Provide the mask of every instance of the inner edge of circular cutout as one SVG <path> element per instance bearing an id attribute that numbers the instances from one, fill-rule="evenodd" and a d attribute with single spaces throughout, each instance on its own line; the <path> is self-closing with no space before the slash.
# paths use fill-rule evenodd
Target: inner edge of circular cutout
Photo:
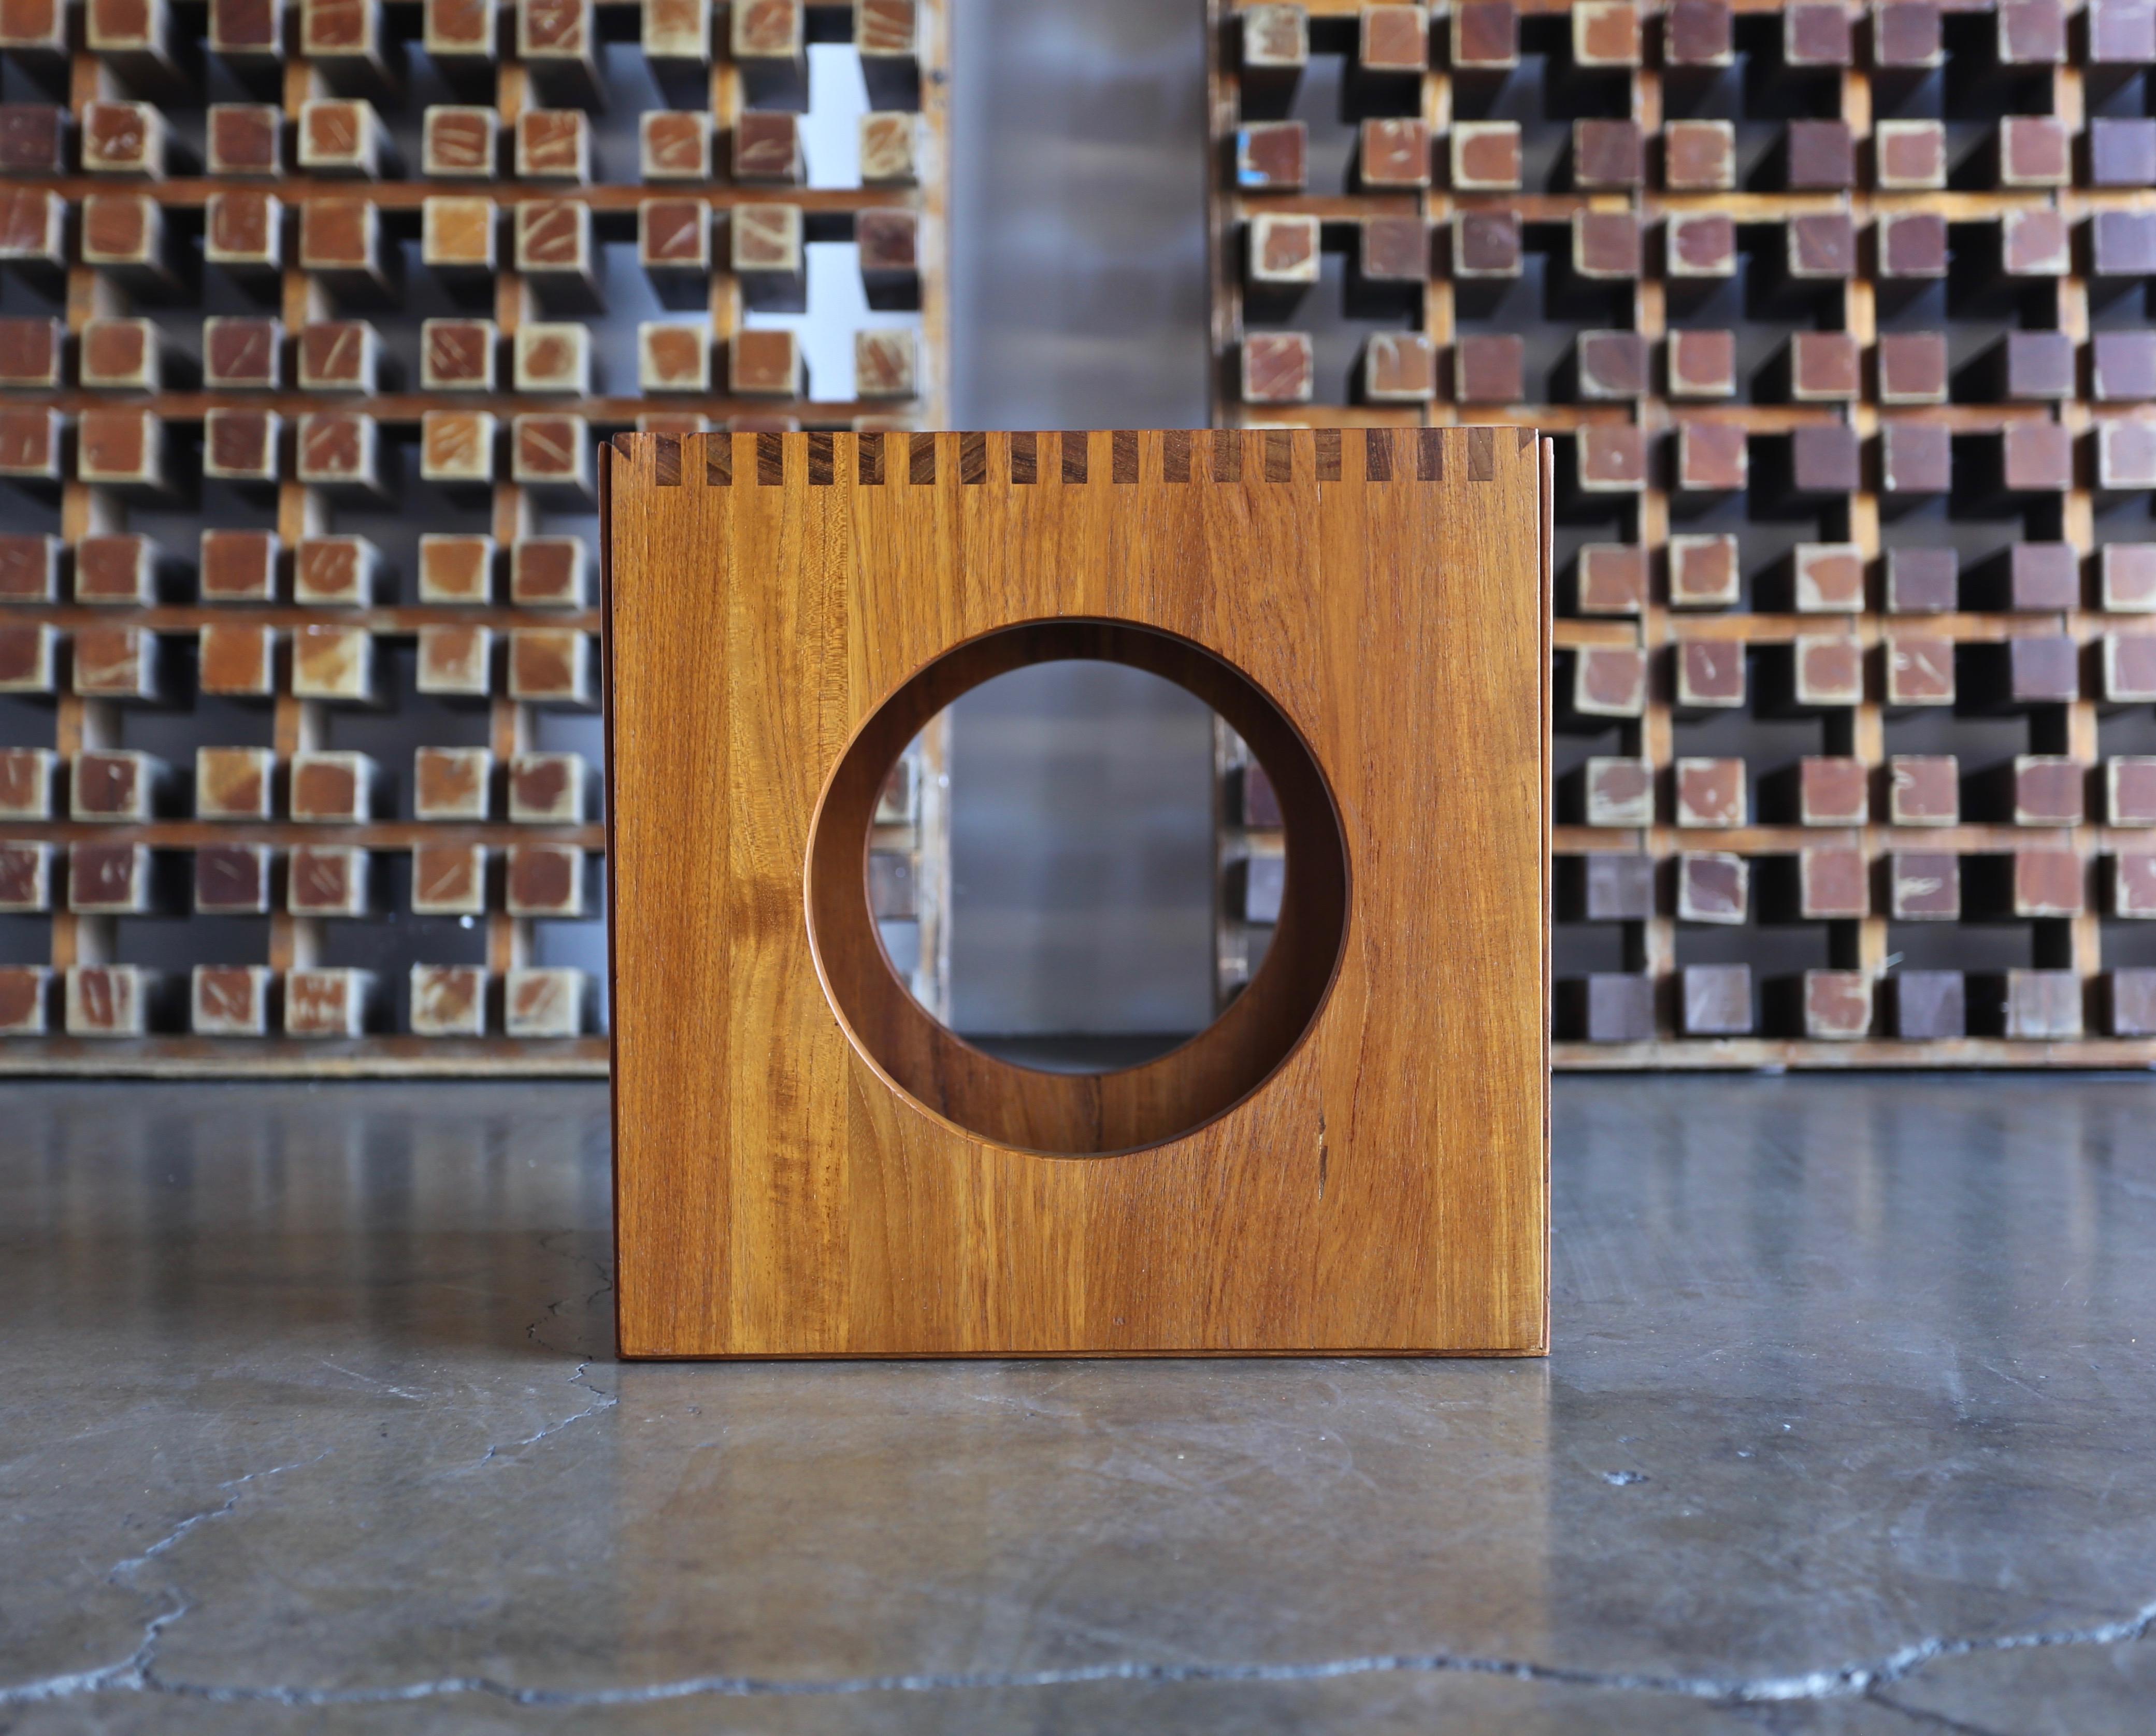
<path id="1" fill-rule="evenodd" d="M 1092 618 L 1056 618 L 995 629 L 946 650 L 901 683 L 865 717 L 834 764 L 813 817 L 803 876 L 804 909 L 813 963 L 829 1004 L 856 1053 L 911 1106 L 963 1136 L 1042 1156 L 1102 1157 L 1157 1147 L 1195 1133 L 1245 1101 L 1277 1072 L 1317 1023 L 1338 972 L 1348 932 L 1350 863 L 1336 804 L 1315 755 L 1281 707 L 1243 672 L 1214 651 L 1171 632 L 1133 623 Z M 1010 670 L 1055 660 L 1102 660 L 1148 670 L 1195 695 L 1241 735 L 1271 779 L 1281 803 L 1287 858 L 1286 898 L 1270 949 L 1249 986 L 1204 1029 L 1164 1055 L 1104 1073 L 1059 1074 L 1003 1061 L 973 1046 L 923 1009 L 891 964 L 869 907 L 865 876 L 874 803 L 891 768 L 921 727 L 965 691 Z"/>

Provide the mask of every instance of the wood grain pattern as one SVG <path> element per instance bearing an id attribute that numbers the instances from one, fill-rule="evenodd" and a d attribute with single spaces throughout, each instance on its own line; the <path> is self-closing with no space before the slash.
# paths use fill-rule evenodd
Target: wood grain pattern
<path id="1" fill-rule="evenodd" d="M 1547 1347 L 1547 449 L 1529 434 L 1450 429 L 1399 440 L 1391 431 L 1064 435 L 1050 464 L 1034 435 L 915 435 L 905 464 L 862 465 L 858 438 L 799 436 L 622 437 L 605 454 L 619 1339 L 624 1356 L 1372 1353 L 1537 1353 Z M 896 999 L 870 997 L 892 1022 L 842 1021 L 870 963 L 841 934 L 844 886 L 865 913 L 865 823 L 848 779 L 875 788 L 909 719 L 1009 655 L 1009 646 L 956 665 L 876 729 L 878 713 L 939 657 L 1004 629 L 1040 622 L 1173 647 L 1186 676 L 1209 653 L 1267 700 L 1323 774 L 1286 805 L 1327 799 L 1345 853 L 1343 922 L 1329 942 L 1288 942 L 1245 997 L 1252 1010 L 1150 1066 L 1071 1086 L 995 1062 L 978 1091 L 959 1075 L 988 1061 L 947 1033 L 909 1054 Z M 1288 902 L 1322 936 L 1325 850 L 1291 845 Z M 1234 1080 L 1222 1107 L 1190 1081 L 1210 1055 Z M 1276 1066 L 1243 1030 L 1293 1019 Z M 1285 984 L 1316 968 L 1327 981 L 1301 1014 Z"/>

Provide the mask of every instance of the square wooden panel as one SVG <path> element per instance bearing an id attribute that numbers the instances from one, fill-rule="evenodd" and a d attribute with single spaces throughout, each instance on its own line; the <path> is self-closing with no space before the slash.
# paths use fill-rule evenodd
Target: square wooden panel
<path id="1" fill-rule="evenodd" d="M 1083 484 L 1039 460 L 1040 435 L 923 434 L 864 475 L 856 435 L 622 436 L 607 455 L 610 553 L 609 807 L 613 818 L 619 1343 L 626 1356 L 1541 1352 L 1547 1345 L 1547 470 L 1540 442 L 1513 429 L 1434 429 L 1093 435 Z M 997 671 L 1074 651 L 1153 667 L 1197 689 L 1256 747 L 1283 802 L 1294 886 L 1264 973 L 1211 1030 L 1170 1057 L 1118 1076 L 1044 1076 L 978 1057 L 919 1011 L 875 948 L 861 847 L 889 763 L 947 700 Z M 511 851 L 511 908 L 547 896 L 570 865 Z M 1455 764 L 1444 816 L 1420 798 L 1422 766 Z M 1251 573 L 1296 573 L 1250 609 Z"/>

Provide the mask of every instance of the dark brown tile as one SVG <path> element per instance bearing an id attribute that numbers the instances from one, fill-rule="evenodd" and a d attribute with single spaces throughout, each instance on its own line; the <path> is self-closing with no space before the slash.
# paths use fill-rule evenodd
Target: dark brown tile
<path id="1" fill-rule="evenodd" d="M 1579 551 L 1576 573 L 1577 603 L 1580 614 L 1597 615 L 1633 615 L 1640 613 L 1646 599 L 1647 571 L 1645 550 L 1635 545 L 1598 543 L 1587 545 Z"/>
<path id="2" fill-rule="evenodd" d="M 799 183 L 805 175 L 798 116 L 784 110 L 745 110 L 736 119 L 732 143 L 733 173 L 737 180 L 783 184 Z"/>
<path id="3" fill-rule="evenodd" d="M 1844 331 L 1801 332 L 1792 336 L 1789 362 L 1791 394 L 1799 401 L 1840 401 L 1856 398 L 1861 388 L 1861 352 L 1855 335 Z"/>
<path id="4" fill-rule="evenodd" d="M 1795 69 L 1826 69 L 1846 67 L 1853 63 L 1852 42 L 1850 17 L 1844 6 L 1820 0 L 1801 0 L 1789 6 L 1784 15 L 1783 49 L 1784 63 Z"/>
<path id="5" fill-rule="evenodd" d="M 1671 68 L 1728 66 L 1733 63 L 1733 8 L 1723 0 L 1673 0 L 1663 18 L 1664 63 Z"/>
<path id="6" fill-rule="evenodd" d="M 1727 533 L 1676 535 L 1671 539 L 1667 556 L 1671 606 L 1679 609 L 1735 608 L 1742 596 L 1739 547 L 1736 537 Z M 1728 643 L 1694 641 L 1681 647 L 1677 659 L 1679 703 L 1687 706 L 1740 705 L 1743 699 L 1745 671 L 1743 647 Z"/>
<path id="7" fill-rule="evenodd" d="M 2003 362 L 2005 396 L 2011 401 L 2046 401 L 2071 398 L 2075 391 L 2076 357 L 2072 339 L 2062 331 L 2031 331 L 2010 332 L 2005 341 Z"/>
<path id="8" fill-rule="evenodd" d="M 2143 331 L 2106 331 L 2095 333 L 2091 341 L 2091 367 L 2093 396 L 2101 402 L 2156 400 L 2156 332 Z"/>
<path id="9" fill-rule="evenodd" d="M 1862 762 L 1850 757 L 1806 757 L 1799 762 L 1799 821 L 1806 825 L 1854 825 L 1864 824 L 1868 814 L 1868 773 Z"/>
<path id="10" fill-rule="evenodd" d="M 1726 330 L 1682 330 L 1670 332 L 1667 341 L 1667 377 L 1669 394 L 1674 398 L 1732 398 L 1737 391 L 1735 332 Z"/>
<path id="11" fill-rule="evenodd" d="M 1887 494 L 1947 493 L 1951 481 L 1951 446 L 1948 430 L 1943 426 L 1892 420 L 1884 425 L 1881 433 L 1881 486 Z"/>
<path id="12" fill-rule="evenodd" d="M 1945 187 L 1948 172 L 1946 136 L 1943 122 L 1924 120 L 1881 121 L 1874 127 L 1873 141 L 1875 176 L 1877 187 L 1887 191 L 1935 190 Z"/>
<path id="13" fill-rule="evenodd" d="M 1948 265 L 1948 233 L 1944 216 L 1933 212 L 1897 212 L 1881 215 L 1876 229 L 1877 269 L 1882 279 L 1943 278 Z"/>
<path id="14" fill-rule="evenodd" d="M 1633 399 L 1644 395 L 1648 389 L 1648 348 L 1645 339 L 1633 331 L 1583 331 L 1577 339 L 1577 370 L 1580 397 L 1591 399 Z"/>
<path id="15" fill-rule="evenodd" d="M 1854 275 L 1857 260 L 1853 222 L 1848 215 L 1838 213 L 1824 213 L 1792 217 L 1787 224 L 1787 267 L 1791 277 L 1801 280 L 1845 279 Z"/>
<path id="16" fill-rule="evenodd" d="M 1518 14 L 1511 0 L 1466 0 L 1452 9 L 1450 31 L 1450 63 L 1456 71 L 1489 71 L 1511 68 L 1518 63 Z"/>
<path id="17" fill-rule="evenodd" d="M 1933 546 L 1892 550 L 1887 558 L 1887 608 L 1891 614 L 1934 614 L 1951 612 L 1958 606 L 1958 562 L 1953 549 Z"/>
<path id="18" fill-rule="evenodd" d="M 1373 217 L 1363 220 L 1359 233 L 1359 267 L 1362 276 L 1373 283 L 1404 285 L 1425 283 L 1430 276 L 1430 249 L 1428 229 L 1421 217 Z"/>
<path id="19" fill-rule="evenodd" d="M 1891 854 L 1888 863 L 1889 914 L 1897 921 L 1958 921 L 1961 908 L 1959 858 L 1943 852 L 1907 851 Z"/>
<path id="20" fill-rule="evenodd" d="M 2006 490 L 2015 493 L 2063 492 L 2072 485 L 2072 431 L 2061 424 L 2047 422 L 2020 422 L 2010 426 L 1999 438 L 2001 448 L 2001 472 Z"/>
<path id="21" fill-rule="evenodd" d="M 67 111 L 54 104 L 4 103 L 0 105 L 0 173 L 13 175 L 59 175 L 65 167 L 64 151 Z"/>
<path id="22" fill-rule="evenodd" d="M 1580 212 L 1573 217 L 1573 270 L 1580 276 L 1599 279 L 1637 278 L 1641 271 L 1640 231 L 1638 218 L 1625 212 Z"/>
<path id="23" fill-rule="evenodd" d="M 2011 277 L 2061 277 L 2070 273 L 2071 260 L 2066 218 L 2061 211 L 2046 208 L 2032 208 L 2009 213 L 2000 219 L 2000 255 L 2002 268 Z"/>
<path id="24" fill-rule="evenodd" d="M 1307 136 L 1304 122 L 1293 121 L 1247 124 L 1237 131 L 1237 187 L 1246 191 L 1293 191 L 1301 189 L 1306 182 Z"/>
<path id="25" fill-rule="evenodd" d="M 1666 220 L 1665 229 L 1666 271 L 1675 278 L 1708 278 L 1732 276 L 1738 259 L 1735 224 L 1728 216 L 1711 213 L 1672 213 Z"/>
<path id="26" fill-rule="evenodd" d="M 1945 334 L 1934 332 L 1892 332 L 1881 336 L 1876 353 L 1879 398 L 1883 404 L 1943 403 L 1947 398 L 1948 355 Z"/>
<path id="27" fill-rule="evenodd" d="M 1640 127 L 1630 121 L 1583 120 L 1573 122 L 1572 163 L 1574 185 L 1590 190 L 1617 190 L 1638 187 L 1644 182 L 1644 141 Z"/>
<path id="28" fill-rule="evenodd" d="M 2078 553 L 2069 542 L 2017 542 L 2008 551 L 2008 607 L 2017 611 L 2067 610 L 2078 608 L 2082 596 Z"/>
<path id="29" fill-rule="evenodd" d="M 1888 764 L 1889 819 L 1894 825 L 1953 825 L 1959 821 L 1959 778 L 1958 760 L 1953 756 L 1894 755 Z"/>
<path id="30" fill-rule="evenodd" d="M 1734 187 L 1735 146 L 1732 124 L 1724 121 L 1671 121 L 1663 128 L 1662 141 L 1665 185 L 1676 191 L 1721 191 Z"/>
<path id="31" fill-rule="evenodd" d="M 1996 13 L 1997 58 L 2004 66 L 2042 67 L 2064 64 L 2067 59 L 2067 10 L 2063 0 L 2003 0 Z"/>
<path id="32" fill-rule="evenodd" d="M 1855 155 L 1853 136 L 1846 123 L 1838 121 L 1793 121 L 1788 124 L 1784 146 L 1786 185 L 1795 190 L 1845 190 L 1855 185 Z"/>
<path id="33" fill-rule="evenodd" d="M 1460 402 L 1513 403 L 1524 399 L 1524 339 L 1512 334 L 1479 334 L 1460 336 L 1455 347 L 1455 395 Z"/>
<path id="34" fill-rule="evenodd" d="M 1677 646 L 1677 704 L 1686 710 L 1739 710 L 1744 703 L 1744 647 L 1717 639 L 1691 639 Z"/>
<path id="35" fill-rule="evenodd" d="M 2051 188 L 2068 186 L 2072 179 L 2071 136 L 2062 120 L 2051 116 L 2020 116 L 2004 118 L 1999 122 L 1998 162 L 1999 186 L 2012 188 Z"/>
<path id="36" fill-rule="evenodd" d="M 1747 485 L 1748 469 L 1745 429 L 1738 424 L 1688 421 L 1677 425 L 1676 488 L 1684 492 L 1720 492 L 1742 490 Z"/>
<path id="37" fill-rule="evenodd" d="M 1374 189 L 1419 188 L 1430 185 L 1430 145 L 1427 126 L 1418 119 L 1378 118 L 1363 121 L 1359 129 L 1356 168 L 1362 185 Z"/>
<path id="38" fill-rule="evenodd" d="M 1507 212 L 1471 212 L 1459 213 L 1455 219 L 1453 265 L 1455 275 L 1477 277 L 1511 277 L 1521 275 L 1522 250 L 1521 223 L 1517 213 Z"/>
<path id="39" fill-rule="evenodd" d="M 2156 275 L 2156 212 L 2129 211 L 2097 212 L 2091 221 L 2092 268 L 2098 277 L 2129 277 Z"/>
<path id="40" fill-rule="evenodd" d="M 1637 492 L 1645 487 L 1646 468 L 1646 442 L 1644 430 L 1633 425 L 1594 424 L 1575 431 L 1579 485 L 1585 491 L 1597 493 Z"/>
<path id="41" fill-rule="evenodd" d="M 2090 121 L 2087 131 L 2087 150 L 2091 184 L 2099 187 L 2156 186 L 2156 120 L 2098 118 Z M 2152 8 L 2147 15 L 2156 20 L 2156 8 Z"/>
<path id="42" fill-rule="evenodd" d="M 1887 0 L 1875 10 L 1872 18 L 1872 64 L 1883 69 L 1926 69 L 1941 64 L 1943 58 L 1942 7 L 1933 0 Z"/>
<path id="43" fill-rule="evenodd" d="M 1861 483 L 1860 440 L 1855 428 L 1838 422 L 1804 425 L 1794 430 L 1790 437 L 1791 476 L 1795 490 L 1805 496 L 1855 493 Z"/>

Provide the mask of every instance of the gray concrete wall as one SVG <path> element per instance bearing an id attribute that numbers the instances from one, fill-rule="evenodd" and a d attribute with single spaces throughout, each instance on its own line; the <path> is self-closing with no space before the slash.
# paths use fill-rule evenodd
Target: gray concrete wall
<path id="1" fill-rule="evenodd" d="M 955 421 L 963 428 L 1199 426 L 1206 419 L 1205 141 L 1201 0 L 955 0 L 952 219 Z"/>
<path id="2" fill-rule="evenodd" d="M 952 218 L 955 419 L 961 427 L 1049 429 L 1200 425 L 1206 415 L 1203 11 L 1196 0 L 957 0 Z M 1211 1019 L 1210 714 L 1200 702 L 1157 679 L 1106 666 L 1062 664 L 1017 673 L 971 694 L 955 708 L 952 763 L 953 847 L 952 1015 L 961 1031 L 1009 1035 L 1194 1030 Z"/>

